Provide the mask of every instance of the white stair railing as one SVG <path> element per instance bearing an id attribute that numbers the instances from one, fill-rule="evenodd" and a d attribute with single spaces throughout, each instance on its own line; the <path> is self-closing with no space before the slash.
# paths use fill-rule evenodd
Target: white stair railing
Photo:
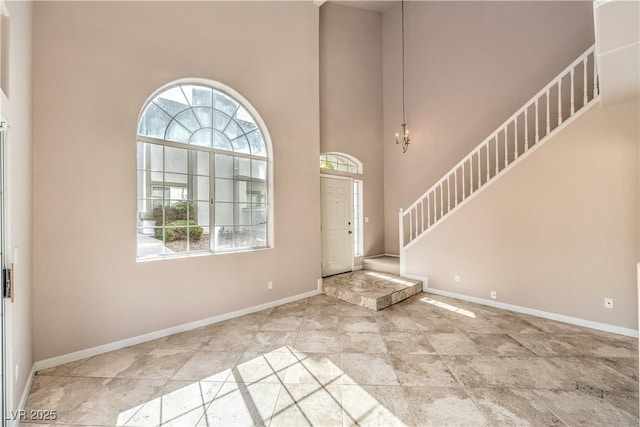
<path id="1" fill-rule="evenodd" d="M 404 274 L 404 251 L 448 216 L 472 198 L 480 191 L 521 160 L 598 98 L 599 93 L 595 51 L 595 44 L 585 52 L 500 126 L 411 205 L 406 209 L 399 209 L 399 237 L 401 264 L 401 274 Z"/>

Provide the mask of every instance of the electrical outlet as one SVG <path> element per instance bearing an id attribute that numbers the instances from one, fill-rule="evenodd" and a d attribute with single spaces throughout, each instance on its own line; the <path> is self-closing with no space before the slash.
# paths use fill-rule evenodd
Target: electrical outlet
<path id="1" fill-rule="evenodd" d="M 460 282 L 460 275 L 456 274 L 455 276 L 454 274 L 454 282 Z"/>
<path id="2" fill-rule="evenodd" d="M 365 217 L 364 220 L 365 223 L 369 223 L 369 217 Z"/>
<path id="3" fill-rule="evenodd" d="M 497 299 L 497 291 L 491 291 L 491 295 L 490 293 L 492 299 Z"/>
<path id="4" fill-rule="evenodd" d="M 613 309 L 613 299 L 611 298 L 604 298 L 604 307 L 609 309 Z"/>
<path id="5" fill-rule="evenodd" d="M 273 289 L 273 283 L 272 281 L 268 281 L 267 286 L 267 287 L 269 290 Z"/>

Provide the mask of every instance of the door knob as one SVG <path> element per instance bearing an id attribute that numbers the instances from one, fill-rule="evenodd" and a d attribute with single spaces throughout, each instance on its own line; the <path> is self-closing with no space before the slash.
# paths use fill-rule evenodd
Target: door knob
<path id="1" fill-rule="evenodd" d="M 349 232 L 348 230 L 348 234 L 352 234 L 352 233 L 351 229 Z"/>

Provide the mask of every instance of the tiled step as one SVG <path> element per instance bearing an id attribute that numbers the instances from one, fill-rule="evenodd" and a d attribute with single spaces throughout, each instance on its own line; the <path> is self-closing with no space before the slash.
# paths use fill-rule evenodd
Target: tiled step
<path id="1" fill-rule="evenodd" d="M 422 291 L 422 282 L 403 278 L 393 275 L 376 271 L 359 270 L 354 272 L 346 273 L 328 277 L 323 280 L 323 292 L 327 295 L 335 297 L 344 301 L 374 310 L 381 310 L 405 299 Z"/>
<path id="2" fill-rule="evenodd" d="M 364 258 L 363 263 L 363 269 L 365 270 L 376 271 L 384 273 L 392 274 L 398 276 L 400 275 L 400 269 L 399 258 L 397 257 L 383 255 L 379 256 Z"/>

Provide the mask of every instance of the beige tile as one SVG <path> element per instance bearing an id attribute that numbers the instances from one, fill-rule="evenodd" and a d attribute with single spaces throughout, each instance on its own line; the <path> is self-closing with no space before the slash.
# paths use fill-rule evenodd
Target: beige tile
<path id="1" fill-rule="evenodd" d="M 480 355 L 481 351 L 473 340 L 471 340 L 467 334 L 459 333 L 434 333 L 426 335 L 429 342 L 437 352 L 442 355 Z"/>
<path id="2" fill-rule="evenodd" d="M 70 371 L 69 375 L 75 376 L 94 377 L 114 377 L 131 366 L 135 362 L 149 351 L 145 349 L 135 348 L 129 347 L 92 357 Z"/>
<path id="3" fill-rule="evenodd" d="M 213 332 L 210 341 L 201 349 L 205 350 L 229 352 L 242 352 L 246 351 L 248 347 L 258 332 L 241 328 L 238 330 L 231 330 L 223 329 Z"/>
<path id="4" fill-rule="evenodd" d="M 625 411 L 616 407 L 612 403 L 607 397 L 603 398 L 580 390 L 534 390 L 533 393 L 557 416 L 568 425 L 583 426 L 638 426 L 638 419 Z"/>
<path id="5" fill-rule="evenodd" d="M 339 300 L 337 298 L 325 295 L 326 294 L 321 294 L 308 298 L 308 306 L 323 305 L 333 305 L 337 306 L 337 304 Z"/>
<path id="6" fill-rule="evenodd" d="M 352 316 L 343 316 L 339 317 L 339 327 L 343 330 L 347 332 L 379 332 L 379 330 L 375 318 L 370 316 L 358 316 L 354 315 Z"/>
<path id="7" fill-rule="evenodd" d="M 153 379 L 163 379 L 167 380 L 172 378 L 178 370 L 180 370 L 185 364 L 194 354 L 194 350 L 162 349 L 155 349 L 150 351 L 142 357 L 137 359 L 131 366 L 118 374 L 117 377 L 124 378 Z"/>
<path id="8" fill-rule="evenodd" d="M 420 354 L 436 354 L 435 350 L 428 340 L 428 335 L 418 332 L 392 332 L 390 333 L 383 333 L 382 337 L 385 343 L 389 353 Z"/>
<path id="9" fill-rule="evenodd" d="M 574 388 L 582 386 L 592 388 L 597 390 L 614 391 L 621 391 L 638 390 L 638 380 L 621 373 L 609 365 L 597 358 L 579 357 L 564 358 L 556 357 L 548 360 L 560 369 L 568 378 L 571 384 L 577 384 Z"/>
<path id="10" fill-rule="evenodd" d="M 308 353 L 294 352 L 294 358 L 291 359 L 283 381 L 286 384 L 319 384 L 323 385 L 336 384 L 340 384 L 343 372 L 340 366 L 340 355 L 337 353 Z"/>
<path id="11" fill-rule="evenodd" d="M 305 309 L 303 316 L 307 317 L 308 316 L 338 316 L 339 312 L 338 304 L 334 304 L 328 305 L 327 304 L 321 305 L 313 305 L 309 304 Z"/>
<path id="12" fill-rule="evenodd" d="M 513 338 L 506 334 L 488 334 L 466 333 L 474 343 L 480 354 L 487 355 L 510 356 L 534 356 L 535 354 Z"/>
<path id="13" fill-rule="evenodd" d="M 222 387 L 213 401 L 207 409 L 205 415 L 206 425 L 239 427 L 246 426 L 267 425 L 273 413 L 282 385 L 278 383 L 256 383 L 252 384 L 227 382 Z"/>
<path id="14" fill-rule="evenodd" d="M 411 318 L 421 331 L 429 333 L 462 333 L 456 326 L 454 321 L 450 319 L 441 317 L 429 317 L 422 315 L 411 315 Z"/>
<path id="15" fill-rule="evenodd" d="M 420 331 L 420 329 L 408 314 L 396 314 L 390 315 L 386 314 L 381 316 L 375 316 L 378 327 L 381 332 L 405 332 L 409 331 L 414 332 Z"/>
<path id="16" fill-rule="evenodd" d="M 284 352 L 255 353 L 249 352 L 245 353 L 232 371 L 227 381 L 239 383 L 256 383 L 260 382 L 269 383 L 280 383 L 284 378 L 288 367 L 291 365 L 293 356 L 291 351 L 282 351 Z"/>
<path id="17" fill-rule="evenodd" d="M 28 399 L 25 406 L 27 413 L 32 410 L 56 410 L 58 417 L 85 401 L 102 388 L 109 380 L 100 378 L 63 377 L 36 375 L 34 379 Z"/>
<path id="18" fill-rule="evenodd" d="M 636 382 L 638 382 L 638 372 L 639 374 L 638 358 L 634 357 L 624 357 L 620 358 L 617 357 L 613 358 L 598 358 L 599 362 L 605 364 L 620 373 L 626 376 Z"/>
<path id="19" fill-rule="evenodd" d="M 398 378 L 388 355 L 378 354 L 365 354 L 341 353 L 340 366 L 344 373 L 342 380 L 343 384 L 385 385 L 399 385 Z"/>
<path id="20" fill-rule="evenodd" d="M 337 330 L 308 330 L 300 331 L 293 347 L 295 351 L 317 353 L 334 353 L 339 351 L 339 341 L 337 333 Z"/>
<path id="21" fill-rule="evenodd" d="M 70 374 L 70 371 L 79 366 L 91 358 L 85 358 L 80 360 L 53 367 L 39 371 L 38 370 L 37 375 L 46 376 L 66 376 Z"/>
<path id="22" fill-rule="evenodd" d="M 286 346 L 292 346 L 295 342 L 298 332 L 261 331 L 256 333 L 251 343 L 247 346 L 246 351 L 257 352 L 270 352 Z"/>
<path id="23" fill-rule="evenodd" d="M 513 357 L 491 356 L 442 356 L 449 369 L 463 386 L 476 388 L 495 387 L 518 388 L 549 388 L 568 389 L 575 388 L 576 384 L 567 372 L 561 369 L 550 361 L 539 357 Z"/>
<path id="24" fill-rule="evenodd" d="M 363 317 L 361 316 L 367 317 L 374 316 L 375 311 L 370 309 L 358 306 L 353 304 L 340 301 L 338 305 L 339 311 L 339 316 L 354 316 Z"/>
<path id="25" fill-rule="evenodd" d="M 203 417 L 206 406 L 213 400 L 223 383 L 217 382 L 168 381 L 152 399 L 140 405 L 140 409 L 126 422 L 125 426 L 137 426 L 142 427 L 160 425 L 195 425 Z"/>
<path id="26" fill-rule="evenodd" d="M 440 357 L 436 355 L 408 354 L 392 354 L 390 357 L 401 385 L 414 386 L 437 387 L 446 387 L 455 386 L 458 384 L 456 380 Z"/>
<path id="27" fill-rule="evenodd" d="M 633 338 L 618 336 L 611 334 L 607 338 L 600 334 L 585 334 L 583 335 L 573 335 L 562 337 L 565 341 L 576 348 L 580 348 L 583 354 L 587 356 L 600 357 L 638 357 L 638 340 Z"/>
<path id="28" fill-rule="evenodd" d="M 211 339 L 211 330 L 203 327 L 192 330 L 168 336 L 155 348 L 174 349 L 198 349 L 207 344 Z"/>
<path id="29" fill-rule="evenodd" d="M 411 426 L 415 425 L 412 413 L 401 386 L 375 386 L 353 385 L 342 385 L 343 426 L 377 426 L 381 427 L 404 426 Z"/>
<path id="30" fill-rule="evenodd" d="M 299 328 L 302 321 L 302 316 L 289 316 L 291 315 L 276 316 L 270 315 L 265 321 L 262 325 L 261 328 L 262 331 L 297 331 Z"/>
<path id="31" fill-rule="evenodd" d="M 561 420 L 557 417 L 528 390 L 524 389 L 484 388 L 467 388 L 466 391 L 476 404 L 480 411 L 491 424 L 497 426 L 560 426 L 564 425 Z"/>
<path id="32" fill-rule="evenodd" d="M 338 426 L 342 424 L 341 389 L 339 385 L 322 386 L 318 384 L 285 384 L 280 393 L 270 425 L 274 427 L 285 426 Z"/>
<path id="33" fill-rule="evenodd" d="M 173 380 L 219 381 L 225 381 L 228 377 L 232 370 L 243 354 L 240 352 L 220 352 L 203 349 L 196 352 L 173 377 Z"/>
<path id="34" fill-rule="evenodd" d="M 491 320 L 484 318 L 472 318 L 462 315 L 461 315 L 457 317 L 456 316 L 455 321 L 456 327 L 460 330 L 464 332 L 475 333 L 498 334 L 502 333 L 502 330 L 494 324 Z"/>
<path id="35" fill-rule="evenodd" d="M 439 387 L 404 387 L 406 397 L 415 417 L 417 425 L 424 426 L 468 426 L 480 427 L 490 425 L 477 408 L 473 401 L 469 397 L 462 387 L 443 388 Z"/>
<path id="36" fill-rule="evenodd" d="M 347 332 L 340 335 L 339 339 L 340 341 L 340 351 L 348 353 L 387 353 L 387 349 L 381 335 L 377 333 L 359 332 Z"/>
<path id="37" fill-rule="evenodd" d="M 584 354 L 584 349 L 573 345 L 565 339 L 569 336 L 564 335 L 546 334 L 510 334 L 510 336 L 537 355 L 544 357 L 562 356 L 566 357 L 573 356 L 579 356 Z"/>
<path id="38" fill-rule="evenodd" d="M 67 424 L 92 425 L 108 425 L 125 424 L 139 410 L 140 406 L 149 402 L 167 381 L 161 380 L 137 379 L 113 379 L 77 407 L 61 416 L 57 422 Z"/>
<path id="39" fill-rule="evenodd" d="M 537 333 L 542 333 L 544 331 L 521 317 L 515 315 L 503 314 L 505 315 L 492 317 L 488 320 L 503 332 L 506 333 L 524 334 Z"/>
<path id="40" fill-rule="evenodd" d="M 285 304 L 280 306 L 274 307 L 270 314 L 270 317 L 277 316 L 299 316 L 303 315 L 308 305 L 308 300 L 305 299 Z"/>
<path id="41" fill-rule="evenodd" d="M 337 330 L 339 326 L 338 321 L 338 315 L 311 314 L 312 315 L 304 315 L 300 328 L 301 331 L 306 330 Z"/>

